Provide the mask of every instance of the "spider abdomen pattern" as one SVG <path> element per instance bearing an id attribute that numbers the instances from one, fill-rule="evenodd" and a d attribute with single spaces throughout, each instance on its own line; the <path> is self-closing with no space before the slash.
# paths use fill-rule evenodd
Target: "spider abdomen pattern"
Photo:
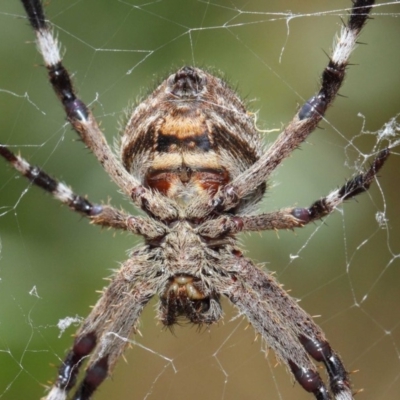
<path id="1" fill-rule="evenodd" d="M 210 325 L 219 320 L 223 314 L 219 298 L 226 297 L 250 323 L 302 387 L 317 400 L 352 400 L 353 396 L 349 375 L 340 357 L 331 347 L 322 330 L 270 273 L 243 256 L 237 242 L 237 233 L 244 232 L 300 228 L 328 215 L 344 202 L 367 191 L 391 153 L 389 149 L 378 150 L 368 168 L 307 207 L 285 207 L 273 212 L 258 214 L 255 208 L 266 190 L 266 183 L 275 169 L 303 143 L 319 124 L 342 85 L 351 52 L 374 4 L 373 0 L 354 0 L 348 20 L 343 26 L 327 66 L 323 71 L 320 90 L 304 104 L 271 145 L 264 149 L 253 117 L 236 94 L 223 80 L 204 70 L 186 66 L 171 75 L 133 110 L 122 136 L 119 157 L 112 151 L 92 112 L 76 94 L 67 69 L 63 66 L 58 43 L 44 14 L 41 0 L 21 0 L 29 21 L 36 34 L 38 47 L 48 72 L 50 82 L 64 109 L 71 126 L 120 189 L 147 216 L 139 217 L 105 204 L 92 203 L 9 149 L 6 145 L 0 144 L 0 155 L 21 174 L 75 212 L 84 216 L 93 224 L 141 235 L 144 243 L 133 250 L 128 258 L 114 274 L 93 309 L 77 331 L 74 342 L 59 369 L 57 378 L 47 393 L 46 400 L 65 400 L 76 386 L 73 400 L 88 400 L 113 370 L 134 333 L 143 309 L 154 296 L 159 296 L 158 318 L 167 327 L 186 321 L 199 325 Z M 324 383 L 314 362 L 323 364 L 328 376 L 328 384 Z M 86 361 L 86 369 L 80 382 L 77 374 Z"/>
<path id="2" fill-rule="evenodd" d="M 145 187 L 155 190 L 179 203 L 184 208 L 190 208 L 190 204 L 199 203 L 199 198 L 208 198 L 216 193 L 257 161 L 262 153 L 262 147 L 260 135 L 255 129 L 253 120 L 238 97 L 222 79 L 218 78 L 203 70 L 191 67 L 184 67 L 169 77 L 142 103 L 134 111 L 128 122 L 121 141 L 121 150 L 123 163 L 126 169 L 140 180 Z M 261 183 L 238 209 L 260 199 L 265 189 L 265 184 Z"/>

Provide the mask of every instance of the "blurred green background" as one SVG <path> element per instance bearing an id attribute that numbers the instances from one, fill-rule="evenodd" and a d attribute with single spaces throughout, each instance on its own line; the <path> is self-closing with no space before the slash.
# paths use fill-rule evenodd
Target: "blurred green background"
<path id="1" fill-rule="evenodd" d="M 46 13 L 55 26 L 65 54 L 64 62 L 73 76 L 80 97 L 92 107 L 110 143 L 115 139 L 125 109 L 171 71 L 185 64 L 213 67 L 226 73 L 226 77 L 258 114 L 259 129 L 280 128 L 316 89 L 335 35 L 351 1 L 222 1 L 164 0 L 151 2 L 91 0 L 74 1 L 54 0 L 47 2 Z M 247 235 L 242 238 L 250 257 L 271 269 L 311 315 L 315 315 L 334 348 L 341 354 L 348 369 L 360 371 L 352 376 L 355 389 L 364 389 L 357 400 L 398 399 L 400 391 L 400 280 L 399 151 L 397 147 L 369 193 L 348 204 L 325 221 L 298 231 Z M 139 243 L 137 238 L 95 228 L 22 179 L 0 160 L 0 399 L 38 399 L 44 394 L 43 385 L 56 376 L 56 370 L 71 342 L 76 325 L 61 333 L 56 323 L 66 317 L 85 317 L 110 273 L 126 256 L 126 251 Z M 226 301 L 226 316 L 219 325 L 199 332 L 195 327 L 177 327 L 172 334 L 157 324 L 153 305 L 146 309 L 136 341 L 111 378 L 101 388 L 95 399 L 263 399 L 311 399 L 276 361 L 271 351 L 266 358 L 261 341 Z M 327 119 L 302 147 L 274 175 L 269 193 L 260 208 L 265 211 L 296 204 L 304 207 L 330 191 L 355 173 L 353 166 L 361 154 L 371 154 L 377 141 L 375 134 L 360 135 L 361 131 L 375 132 L 400 112 L 400 18 L 400 5 L 387 2 L 377 7 L 361 38 L 362 44 L 355 52 L 342 95 L 328 112 Z M 48 83 L 45 69 L 32 41 L 34 37 L 17 0 L 0 1 L 0 140 L 93 201 L 108 200 L 132 213 L 132 206 L 121 196 L 104 172 L 72 132 Z M 374 216 L 384 210 L 388 227 L 380 229 Z M 273 141 L 277 133 L 264 134 L 266 143 Z"/>

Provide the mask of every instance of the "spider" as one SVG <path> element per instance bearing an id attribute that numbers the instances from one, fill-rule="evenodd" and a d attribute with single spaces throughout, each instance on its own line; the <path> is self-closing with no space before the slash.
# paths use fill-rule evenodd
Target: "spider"
<path id="1" fill-rule="evenodd" d="M 256 214 L 254 210 L 266 191 L 266 181 L 279 164 L 297 148 L 317 126 L 337 94 L 343 81 L 351 52 L 374 4 L 373 0 L 355 0 L 347 22 L 343 27 L 327 66 L 323 72 L 319 91 L 304 104 L 270 147 L 264 152 L 252 115 L 247 112 L 242 102 L 223 80 L 204 70 L 188 66 L 183 67 L 163 81 L 150 96 L 137 106 L 131 115 L 122 136 L 119 158 L 112 152 L 91 111 L 76 95 L 70 76 L 63 65 L 57 41 L 44 14 L 40 0 L 21 0 L 36 35 L 38 48 L 42 55 L 53 87 L 73 128 L 117 185 L 147 217 L 133 216 L 105 204 L 94 204 L 11 151 L 4 145 L 0 145 L 0 154 L 21 174 L 94 224 L 127 231 L 142 236 L 145 243 L 132 251 L 77 332 L 72 346 L 59 369 L 57 378 L 47 394 L 47 400 L 65 400 L 76 385 L 74 400 L 88 400 L 112 371 L 127 345 L 129 336 L 134 333 L 142 310 L 153 296 L 159 295 L 158 318 L 168 328 L 184 319 L 196 325 L 210 325 L 222 318 L 221 295 L 227 297 L 249 321 L 303 388 L 319 400 L 347 400 L 353 398 L 349 375 L 337 353 L 332 349 L 323 332 L 293 298 L 288 295 L 274 277 L 244 257 L 237 244 L 237 234 L 241 232 L 300 228 L 329 214 L 345 201 L 367 191 L 389 155 L 388 148 L 379 152 L 367 170 L 349 180 L 342 186 L 305 208 L 284 208 L 274 212 Z M 329 390 L 321 378 L 313 361 L 324 363 L 329 380 Z M 87 357 L 87 366 L 82 380 L 78 383 L 78 372 Z"/>

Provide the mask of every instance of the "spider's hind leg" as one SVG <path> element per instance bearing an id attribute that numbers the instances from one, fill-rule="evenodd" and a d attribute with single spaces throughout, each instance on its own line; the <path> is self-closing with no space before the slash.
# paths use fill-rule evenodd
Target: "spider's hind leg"
<path id="1" fill-rule="evenodd" d="M 321 76 L 321 85 L 319 91 L 303 105 L 295 116 L 265 153 L 249 168 L 231 181 L 221 192 L 217 193 L 212 202 L 220 209 L 229 210 L 235 207 L 241 199 L 248 195 L 253 189 L 267 180 L 284 159 L 290 156 L 290 154 L 302 144 L 315 129 L 324 116 L 326 111 L 335 98 L 344 80 L 351 53 L 355 49 L 360 32 L 369 18 L 369 14 L 374 4 L 374 0 L 353 0 L 353 6 L 347 22 L 343 27 L 334 47 L 331 57 Z"/>
<path id="2" fill-rule="evenodd" d="M 90 110 L 78 96 L 73 86 L 72 79 L 66 68 L 64 67 L 57 37 L 53 34 L 51 26 L 45 16 L 41 0 L 21 0 L 31 27 L 35 30 L 37 47 L 43 58 L 48 74 L 50 82 L 63 107 L 68 120 L 83 142 L 95 156 L 108 174 L 124 193 L 130 197 L 138 207 L 142 207 L 156 215 L 163 212 L 167 209 L 172 215 L 177 210 L 160 196 L 155 201 L 151 191 L 140 184 L 142 183 L 126 170 L 111 149 L 94 116 Z M 162 203 L 161 211 L 159 203 Z"/>

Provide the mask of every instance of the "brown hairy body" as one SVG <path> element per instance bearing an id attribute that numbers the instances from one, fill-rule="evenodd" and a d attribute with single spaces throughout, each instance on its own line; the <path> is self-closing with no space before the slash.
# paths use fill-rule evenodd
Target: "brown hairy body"
<path id="1" fill-rule="evenodd" d="M 319 400 L 349 400 L 353 398 L 349 375 L 337 353 L 330 346 L 323 332 L 312 319 L 269 273 L 245 258 L 237 244 L 237 233 L 248 231 L 300 228 L 329 214 L 345 201 L 368 190 L 389 155 L 389 148 L 377 153 L 369 168 L 308 207 L 287 207 L 270 213 L 256 214 L 256 206 L 266 190 L 266 182 L 272 173 L 313 131 L 334 99 L 343 81 L 349 58 L 374 2 L 370 0 L 356 0 L 327 66 L 323 72 L 319 91 L 304 104 L 274 142 L 264 151 L 254 120 L 241 101 L 222 79 L 198 68 L 184 67 L 170 76 L 132 112 L 122 137 L 119 158 L 112 152 L 92 113 L 76 95 L 69 74 L 63 65 L 56 40 L 45 17 L 40 0 L 21 0 L 36 35 L 38 47 L 43 56 L 51 83 L 73 128 L 117 185 L 147 217 L 137 217 L 116 209 L 109 205 L 94 204 L 14 153 L 4 145 L 0 145 L 0 155 L 24 176 L 94 224 L 128 231 L 143 237 L 145 243 L 133 251 L 113 277 L 97 303 L 76 334 L 74 342 L 59 370 L 57 378 L 47 395 L 47 400 L 65 400 L 77 383 L 79 368 L 88 358 L 86 371 L 74 395 L 74 400 L 88 400 L 113 370 L 137 325 L 142 310 L 153 296 L 159 295 L 159 320 L 168 327 L 185 319 L 197 325 L 216 323 L 223 314 L 220 303 L 220 296 L 226 296 L 247 319 L 303 388 Z M 324 383 L 313 360 L 324 364 L 329 380 L 329 390 Z"/>

